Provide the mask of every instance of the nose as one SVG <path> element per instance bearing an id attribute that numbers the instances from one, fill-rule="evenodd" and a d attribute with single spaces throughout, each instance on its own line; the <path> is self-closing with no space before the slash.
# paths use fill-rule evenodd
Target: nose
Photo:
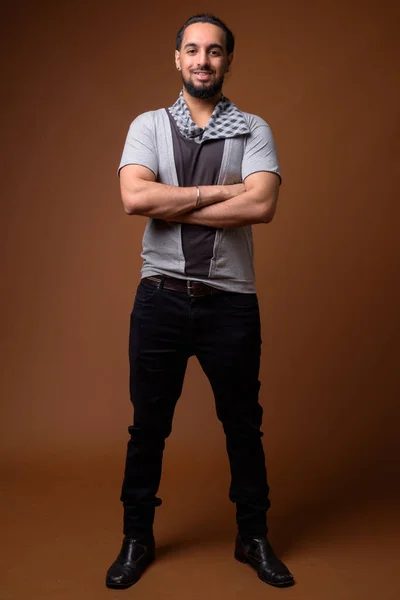
<path id="1" fill-rule="evenodd" d="M 197 56 L 198 60 L 198 66 L 201 67 L 203 66 L 208 67 L 209 65 L 209 56 L 206 50 L 204 48 L 202 51 L 201 49 Z"/>

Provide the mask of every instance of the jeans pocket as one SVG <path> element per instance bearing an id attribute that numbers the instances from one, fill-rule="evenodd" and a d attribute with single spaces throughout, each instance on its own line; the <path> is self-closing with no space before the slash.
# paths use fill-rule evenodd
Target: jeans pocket
<path id="1" fill-rule="evenodd" d="M 249 311 L 254 310 L 258 310 L 259 307 L 258 302 L 258 298 L 256 293 L 249 294 L 237 292 L 227 292 L 226 299 L 228 305 L 233 308 L 238 310 Z"/>
<path id="2" fill-rule="evenodd" d="M 159 290 L 158 286 L 154 285 L 148 283 L 140 282 L 137 288 L 135 299 L 135 303 L 144 304 L 150 301 L 156 294 Z"/>

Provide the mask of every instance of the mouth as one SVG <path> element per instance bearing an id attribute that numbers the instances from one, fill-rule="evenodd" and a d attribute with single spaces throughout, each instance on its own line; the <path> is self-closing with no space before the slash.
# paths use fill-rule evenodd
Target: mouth
<path id="1" fill-rule="evenodd" d="M 212 73 L 211 72 L 196 70 L 198 71 L 193 71 L 193 73 L 198 79 L 203 80 L 207 80 L 211 77 Z"/>

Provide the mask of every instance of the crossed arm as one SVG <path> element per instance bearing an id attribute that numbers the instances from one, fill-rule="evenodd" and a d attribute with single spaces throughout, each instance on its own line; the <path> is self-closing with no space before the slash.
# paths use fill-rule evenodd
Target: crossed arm
<path id="1" fill-rule="evenodd" d="M 219 228 L 229 228 L 260 223 L 267 223 L 271 221 L 275 213 L 280 181 L 278 175 L 270 172 L 258 172 L 248 176 L 243 183 L 230 185 L 199 186 L 200 192 L 200 202 L 196 208 L 197 192 L 196 187 L 178 187 L 157 183 L 154 173 L 148 168 L 138 165 L 127 165 L 121 169 L 120 175 L 121 195 L 124 207 L 127 214 L 139 215 L 171 221 L 209 226 Z"/>

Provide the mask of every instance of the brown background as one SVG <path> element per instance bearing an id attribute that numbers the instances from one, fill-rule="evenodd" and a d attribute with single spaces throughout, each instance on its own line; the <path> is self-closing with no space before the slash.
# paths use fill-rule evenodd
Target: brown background
<path id="1" fill-rule="evenodd" d="M 46 523 L 53 532 L 63 527 L 58 552 L 67 538 L 74 553 L 95 538 L 101 561 L 92 563 L 91 584 L 99 595 L 105 566 L 112 560 L 120 539 L 119 489 L 131 410 L 128 395 L 127 335 L 129 315 L 140 273 L 140 249 L 145 220 L 123 214 L 116 171 L 129 124 L 138 113 L 172 104 L 181 86 L 173 64 L 175 34 L 180 25 L 193 13 L 209 10 L 224 19 L 236 35 L 236 56 L 224 93 L 244 110 L 261 115 L 271 124 L 279 151 L 283 180 L 278 211 L 273 224 L 255 227 L 257 281 L 263 322 L 262 401 L 264 408 L 264 438 L 272 491 L 271 525 L 280 551 L 296 558 L 296 544 L 306 544 L 327 522 L 342 523 L 370 505 L 374 521 L 393 501 L 398 481 L 399 307 L 398 261 L 399 171 L 398 9 L 395 2 L 298 1 L 235 4 L 221 0 L 195 5 L 123 2 L 106 3 L 51 2 L 17 2 L 2 9 L 2 135 L 1 186 L 2 334 L 1 447 L 7 539 L 11 545 L 21 528 L 36 538 Z M 227 498 L 229 475 L 221 426 L 216 419 L 210 387 L 197 362 L 192 359 L 167 448 L 158 521 L 159 535 L 168 544 L 172 535 L 210 540 L 234 531 L 234 511 Z M 25 557 L 32 594 L 75 597 L 69 582 L 78 574 L 86 582 L 77 562 L 67 577 L 56 558 L 53 567 L 61 584 L 56 588 L 36 577 L 35 550 L 27 543 Z M 10 565 L 6 599 L 25 589 L 20 575 Z M 42 537 L 41 556 L 56 556 L 54 536 Z M 199 598 L 210 591 L 196 582 Z"/>

